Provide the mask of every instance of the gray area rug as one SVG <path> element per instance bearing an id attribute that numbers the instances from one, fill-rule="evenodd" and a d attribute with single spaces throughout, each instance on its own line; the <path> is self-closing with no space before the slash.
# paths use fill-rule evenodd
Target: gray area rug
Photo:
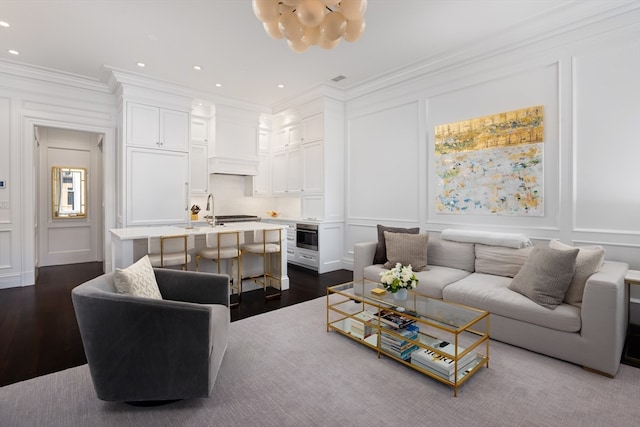
<path id="1" fill-rule="evenodd" d="M 334 332 L 326 333 L 325 298 L 311 301 L 232 323 L 229 346 L 212 396 L 207 399 L 196 399 L 153 408 L 133 407 L 125 404 L 99 401 L 95 396 L 87 365 L 78 367 L 0 388 L 0 426 L 243 426 L 462 426 L 637 426 L 640 419 L 640 369 L 622 365 L 616 377 L 611 379 L 587 372 L 580 367 L 492 340 L 490 367 L 479 372 L 462 386 L 456 399 L 451 388 L 384 357 L 378 359 L 375 352 Z"/>

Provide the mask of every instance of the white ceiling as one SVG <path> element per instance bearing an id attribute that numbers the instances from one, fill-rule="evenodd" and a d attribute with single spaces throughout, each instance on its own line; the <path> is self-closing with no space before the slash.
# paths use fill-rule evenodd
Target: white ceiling
<path id="1" fill-rule="evenodd" d="M 404 67 L 437 60 L 469 47 L 507 42 L 523 28 L 530 30 L 530 22 L 552 21 L 554 16 L 567 16 L 567 10 L 585 3 L 605 2 L 601 0 L 576 1 L 572 0 L 369 0 L 365 16 L 366 30 L 361 39 L 353 43 L 343 41 L 334 50 L 324 50 L 315 46 L 300 54 L 290 51 L 284 40 L 273 40 L 264 31 L 261 23 L 254 15 L 250 0 L 0 0 L 0 20 L 10 23 L 10 28 L 0 28 L 0 58 L 99 79 L 103 65 L 144 75 L 198 90 L 204 93 L 226 96 L 267 106 L 295 96 L 322 83 L 348 90 Z M 341 74 L 348 77 L 335 85 L 330 79 Z M 18 57 L 7 52 L 9 48 L 19 51 Z M 148 65 L 143 69 L 135 65 L 140 61 Z M 202 71 L 194 71 L 193 65 L 201 65 Z M 223 83 L 223 88 L 216 88 L 215 83 Z M 286 85 L 285 89 L 277 89 L 278 84 Z"/>

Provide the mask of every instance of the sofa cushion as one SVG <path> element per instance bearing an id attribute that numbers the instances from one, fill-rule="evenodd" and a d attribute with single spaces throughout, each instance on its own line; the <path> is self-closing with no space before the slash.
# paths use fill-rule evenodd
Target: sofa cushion
<path id="1" fill-rule="evenodd" d="M 509 285 L 513 279 L 506 277 L 478 273 L 474 273 L 445 287 L 442 292 L 444 300 L 458 303 L 485 310 L 497 315 L 565 332 L 578 332 L 581 328 L 581 321 L 580 308 L 567 304 L 560 304 L 554 310 L 550 310 L 534 302 L 525 296 L 509 289 Z"/>
<path id="2" fill-rule="evenodd" d="M 604 261 L 605 252 L 603 247 L 599 246 L 589 246 L 585 247 L 580 247 L 576 260 L 575 272 L 564 299 L 566 303 L 581 307 L 584 290 L 587 279 L 601 268 Z M 570 250 L 575 249 L 573 246 L 567 245 L 557 240 L 552 240 L 549 244 L 550 248 L 561 250 Z"/>
<path id="3" fill-rule="evenodd" d="M 441 232 L 441 237 L 446 240 L 458 241 L 459 242 L 477 243 L 494 246 L 500 246 L 516 248 L 522 248 L 532 246 L 531 240 L 524 235 L 519 233 L 492 232 L 488 231 L 462 230 L 454 229 L 446 229 Z"/>
<path id="4" fill-rule="evenodd" d="M 146 255 L 132 265 L 124 269 L 117 268 L 113 275 L 114 284 L 118 293 L 154 299 L 162 299 L 152 266 L 147 255 Z"/>
<path id="5" fill-rule="evenodd" d="M 463 278 L 471 274 L 463 270 L 446 267 L 429 265 L 429 269 L 415 273 L 416 277 L 419 281 L 418 286 L 413 291 L 433 298 L 442 299 L 442 294 L 443 290 L 446 286 Z M 378 264 L 365 267 L 363 271 L 364 278 L 371 281 L 380 282 L 380 273 L 387 270 L 383 266 Z"/>
<path id="6" fill-rule="evenodd" d="M 492 246 L 480 244 L 476 244 L 475 249 L 475 272 L 490 274 L 509 277 L 515 277 L 526 260 L 529 256 L 533 248 L 530 247 L 518 249 L 498 246 Z"/>
<path id="7" fill-rule="evenodd" d="M 428 266 L 435 266 L 433 265 L 460 269 L 470 272 L 474 271 L 475 260 L 474 243 L 464 243 L 445 240 L 430 234 L 428 245 Z"/>
<path id="8" fill-rule="evenodd" d="M 414 272 L 423 271 L 427 266 L 428 234 L 393 233 L 386 231 L 384 233 L 386 242 L 387 260 L 384 265 L 385 268 L 393 268 L 398 262 L 404 266 L 411 265 Z"/>
<path id="9" fill-rule="evenodd" d="M 579 249 L 569 250 L 558 250 L 545 247 L 534 247 L 530 255 L 518 273 L 513 279 L 510 285 L 510 289 L 523 294 L 542 306 L 553 309 L 563 301 L 575 271 L 575 262 Z"/>
<path id="10" fill-rule="evenodd" d="M 388 231 L 394 233 L 398 233 L 419 234 L 419 227 L 411 228 L 385 227 L 387 226 L 377 225 L 378 238 L 378 242 L 375 253 L 374 258 L 373 264 L 383 264 L 387 261 L 386 246 L 384 231 Z"/>

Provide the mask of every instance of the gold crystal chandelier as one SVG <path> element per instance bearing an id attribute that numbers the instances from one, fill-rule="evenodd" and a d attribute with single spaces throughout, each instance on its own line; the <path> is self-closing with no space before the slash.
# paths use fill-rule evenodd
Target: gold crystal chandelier
<path id="1" fill-rule="evenodd" d="M 341 38 L 351 42 L 358 40 L 363 33 L 365 28 L 364 14 L 367 7 L 367 0 L 252 0 L 252 4 L 255 15 L 263 22 L 264 28 L 268 35 L 275 39 L 285 38 L 291 50 L 300 53 L 305 51 L 313 44 L 325 49 L 331 49 L 337 46 Z"/>

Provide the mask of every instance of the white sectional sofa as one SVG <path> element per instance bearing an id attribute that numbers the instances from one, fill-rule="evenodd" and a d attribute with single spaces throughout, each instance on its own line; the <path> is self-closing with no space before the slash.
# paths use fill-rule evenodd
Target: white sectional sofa
<path id="1" fill-rule="evenodd" d="M 463 304 L 485 310 L 490 311 L 490 334 L 491 338 L 580 365 L 589 370 L 613 377 L 618 369 L 624 344 L 627 324 L 627 299 L 624 279 L 629 265 L 620 262 L 604 261 L 598 271 L 587 278 L 580 303 L 571 304 L 564 302 L 550 309 L 509 288 L 514 277 L 528 258 L 533 247 L 518 248 L 443 240 L 436 234 L 429 234 L 427 250 L 427 270 L 416 273 L 420 283 L 415 291 L 431 297 Z M 354 281 L 364 278 L 380 282 L 380 273 L 386 268 L 381 264 L 373 264 L 377 242 L 367 242 L 354 245 Z"/>

